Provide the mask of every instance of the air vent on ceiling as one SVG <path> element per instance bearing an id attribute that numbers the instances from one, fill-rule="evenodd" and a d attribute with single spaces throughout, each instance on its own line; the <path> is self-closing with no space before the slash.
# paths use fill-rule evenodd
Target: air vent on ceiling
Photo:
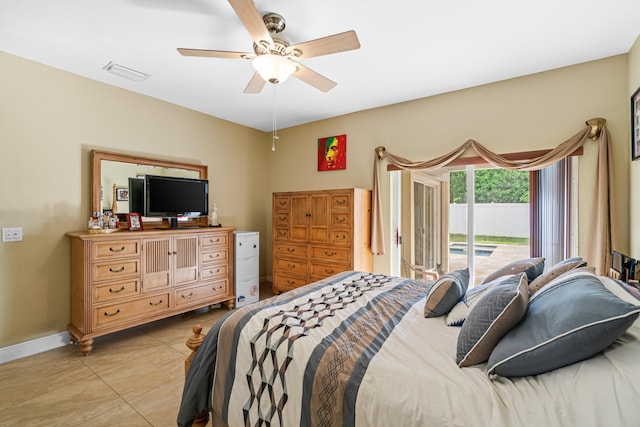
<path id="1" fill-rule="evenodd" d="M 103 69 L 113 74 L 138 82 L 144 81 L 150 77 L 150 75 L 139 71 L 134 70 L 130 68 L 111 62 L 109 62 Z"/>

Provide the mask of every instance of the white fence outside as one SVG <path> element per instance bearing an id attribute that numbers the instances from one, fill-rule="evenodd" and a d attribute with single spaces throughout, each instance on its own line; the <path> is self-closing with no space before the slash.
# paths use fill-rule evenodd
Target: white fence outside
<path id="1" fill-rule="evenodd" d="M 525 203 L 487 203 L 487 204 L 474 204 L 474 220 L 475 235 L 511 237 L 518 237 L 529 238 L 529 205 Z M 449 231 L 453 234 L 467 234 L 467 203 L 463 204 L 449 204 Z"/>

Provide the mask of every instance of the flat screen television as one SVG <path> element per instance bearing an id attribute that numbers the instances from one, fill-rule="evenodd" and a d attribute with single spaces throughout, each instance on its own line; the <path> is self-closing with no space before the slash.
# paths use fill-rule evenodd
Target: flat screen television
<path id="1" fill-rule="evenodd" d="M 208 215 L 208 180 L 204 179 L 198 179 L 174 177 L 150 175 L 145 175 L 144 182 L 144 216 L 153 217 L 165 217 L 170 219 L 171 223 L 171 228 L 177 228 L 177 218 L 182 216 L 193 217 Z"/>

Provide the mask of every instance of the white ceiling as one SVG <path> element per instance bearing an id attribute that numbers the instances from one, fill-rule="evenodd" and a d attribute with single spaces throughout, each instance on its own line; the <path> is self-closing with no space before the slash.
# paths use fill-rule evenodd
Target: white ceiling
<path id="1" fill-rule="evenodd" d="M 255 0 L 259 12 L 277 12 L 287 20 L 286 36 L 295 44 L 353 29 L 357 33 L 362 47 L 358 50 L 304 60 L 304 65 L 337 82 L 338 86 L 325 94 L 293 77 L 277 87 L 277 124 L 283 128 L 345 114 L 598 59 L 628 52 L 640 32 L 640 0 L 405 0 Z M 273 91 L 269 83 L 259 95 L 247 95 L 242 92 L 255 71 L 248 60 L 184 57 L 175 50 L 179 47 L 252 52 L 252 40 L 226 0 L 0 0 L 0 50 L 95 80 L 143 94 L 263 131 L 272 131 Z M 106 72 L 102 69 L 110 61 L 150 74 L 145 82 L 133 82 Z"/>

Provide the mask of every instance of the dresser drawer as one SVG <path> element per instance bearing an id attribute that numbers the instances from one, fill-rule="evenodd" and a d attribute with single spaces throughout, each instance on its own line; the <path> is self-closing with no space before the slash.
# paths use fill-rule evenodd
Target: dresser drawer
<path id="1" fill-rule="evenodd" d="M 352 224 L 351 223 L 350 216 L 348 212 L 344 213 L 340 212 L 334 212 L 331 216 L 331 226 L 334 227 L 345 227 L 349 228 Z"/>
<path id="2" fill-rule="evenodd" d="M 204 285 L 199 285 L 181 289 L 174 291 L 174 299 L 175 307 L 178 308 L 191 305 L 200 305 L 205 301 L 213 298 L 217 296 L 227 294 L 228 290 L 228 283 L 227 279 L 211 282 Z"/>
<path id="3" fill-rule="evenodd" d="M 308 253 L 307 249 L 307 245 L 302 244 L 284 243 L 277 243 L 274 250 L 275 254 L 280 256 L 291 257 L 302 258 L 306 259 Z"/>
<path id="4" fill-rule="evenodd" d="M 351 209 L 351 198 L 350 194 L 335 194 L 331 196 L 331 203 L 330 207 L 332 211 L 345 211 L 349 212 Z"/>
<path id="5" fill-rule="evenodd" d="M 287 227 L 290 223 L 290 216 L 289 212 L 276 212 L 274 216 L 274 222 L 276 227 Z"/>
<path id="6" fill-rule="evenodd" d="M 279 227 L 274 229 L 274 235 L 273 237 L 278 240 L 290 240 L 290 230 L 287 228 Z"/>
<path id="7" fill-rule="evenodd" d="M 119 257 L 138 256 L 140 255 L 141 240 L 122 240 L 120 241 L 97 241 L 92 244 L 93 258 L 95 260 L 106 260 Z"/>
<path id="8" fill-rule="evenodd" d="M 308 264 L 306 260 L 302 261 L 293 260 L 280 258 L 276 258 L 275 262 L 275 266 L 278 271 L 282 271 L 284 273 L 304 275 L 308 274 Z"/>
<path id="9" fill-rule="evenodd" d="M 349 246 L 351 243 L 351 233 L 349 229 L 343 230 L 339 229 L 335 229 L 331 231 L 330 239 L 330 243 L 338 245 Z"/>
<path id="10" fill-rule="evenodd" d="M 326 246 L 311 246 L 311 252 L 310 257 L 312 261 L 326 262 L 330 263 L 349 264 L 350 260 L 348 248 L 342 248 Z"/>
<path id="11" fill-rule="evenodd" d="M 293 276 L 285 274 L 276 274 L 274 280 L 273 287 L 279 291 L 286 291 L 291 290 L 310 283 L 308 279 L 300 277 Z"/>
<path id="12" fill-rule="evenodd" d="M 227 264 L 222 264 L 218 265 L 204 267 L 201 267 L 200 272 L 200 280 L 205 280 L 212 279 L 217 277 L 226 276 L 228 272 Z"/>
<path id="13" fill-rule="evenodd" d="M 201 264 L 206 265 L 228 260 L 228 248 L 222 248 L 218 250 L 202 252 L 201 255 Z"/>
<path id="14" fill-rule="evenodd" d="M 120 278 L 140 276 L 140 259 L 124 259 L 124 260 L 108 262 L 96 263 L 93 264 L 93 270 L 92 277 L 94 282 L 95 281 L 116 280 Z"/>
<path id="15" fill-rule="evenodd" d="M 141 287 L 140 286 L 140 280 L 136 278 L 114 282 L 109 282 L 93 286 L 93 303 L 99 303 L 140 294 Z"/>
<path id="16" fill-rule="evenodd" d="M 169 293 L 140 298 L 133 300 L 120 302 L 93 309 L 94 323 L 96 329 L 127 321 L 136 318 L 144 318 L 156 313 L 168 310 L 170 306 L 169 301 Z"/>
<path id="17" fill-rule="evenodd" d="M 211 234 L 208 234 L 204 236 L 200 236 L 200 242 L 201 250 L 206 250 L 210 248 L 213 248 L 217 246 L 226 246 L 228 242 L 228 237 L 226 233 L 215 233 Z"/>
<path id="18" fill-rule="evenodd" d="M 316 263 L 311 265 L 311 274 L 314 281 L 324 278 L 328 277 L 346 270 L 345 265 L 333 264 L 324 264 Z"/>
<path id="19" fill-rule="evenodd" d="M 273 206 L 274 210 L 278 211 L 285 210 L 289 210 L 290 206 L 290 196 L 275 196 L 273 199 Z"/>

